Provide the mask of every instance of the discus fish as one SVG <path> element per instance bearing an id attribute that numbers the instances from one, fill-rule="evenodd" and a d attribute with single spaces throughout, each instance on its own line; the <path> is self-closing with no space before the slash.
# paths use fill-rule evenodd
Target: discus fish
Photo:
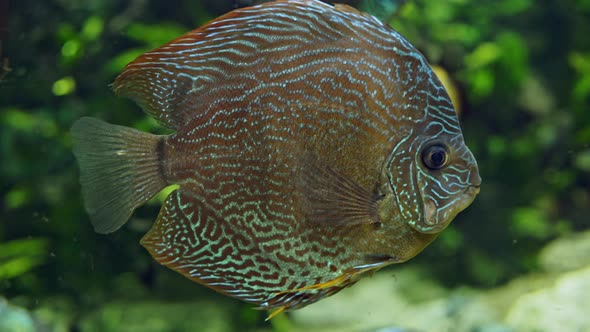
<path id="1" fill-rule="evenodd" d="M 74 153 L 79 163 L 84 203 L 97 233 L 113 233 L 127 221 L 134 210 L 169 184 L 180 186 L 167 197 L 154 224 L 140 242 L 155 260 L 193 280 L 229 296 L 278 312 L 300 308 L 342 290 L 379 268 L 408 260 L 425 248 L 478 193 L 481 180 L 474 157 L 465 144 L 455 111 L 448 95 L 423 56 L 403 37 L 374 17 L 344 5 L 330 5 L 317 1 L 284 0 L 236 10 L 141 56 L 126 66 L 113 84 L 116 95 L 129 97 L 174 134 L 155 135 L 89 118 L 82 118 L 73 125 Z"/>

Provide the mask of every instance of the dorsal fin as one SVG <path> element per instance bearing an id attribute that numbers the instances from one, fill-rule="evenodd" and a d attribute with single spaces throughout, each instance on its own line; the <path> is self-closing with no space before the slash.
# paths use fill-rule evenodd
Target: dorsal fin
<path id="1" fill-rule="evenodd" d="M 299 53 L 307 46 L 320 47 L 325 43 L 339 39 L 347 33 L 354 33 L 354 27 L 346 22 L 350 21 L 349 15 L 369 21 L 367 16 L 349 7 L 343 6 L 334 7 L 316 0 L 301 1 L 285 0 L 234 10 L 158 48 L 143 54 L 126 66 L 112 85 L 117 95 L 131 98 L 147 112 L 165 126 L 172 129 L 178 129 L 194 114 L 213 102 L 236 96 L 227 96 L 228 92 L 222 86 L 226 84 L 234 84 L 235 91 L 245 92 L 260 85 L 259 73 L 268 69 L 263 68 L 273 53 L 278 57 L 284 57 Z"/>

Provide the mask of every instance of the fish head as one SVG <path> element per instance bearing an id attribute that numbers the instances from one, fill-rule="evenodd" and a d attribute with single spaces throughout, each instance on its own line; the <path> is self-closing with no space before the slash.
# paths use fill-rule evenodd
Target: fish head
<path id="1" fill-rule="evenodd" d="M 396 203 L 397 217 L 402 222 L 408 224 L 418 232 L 431 234 L 440 232 L 447 227 L 457 214 L 469 206 L 479 192 L 481 181 L 476 160 L 464 141 L 458 118 L 448 95 L 439 80 L 431 73 L 428 79 L 424 79 L 415 91 L 425 91 L 422 96 L 415 97 L 410 101 L 413 107 L 404 107 L 411 111 L 399 117 L 406 121 L 400 125 L 391 151 L 384 166 L 384 175 L 387 179 L 386 189 L 393 197 L 392 201 Z"/>
<path id="2" fill-rule="evenodd" d="M 410 135 L 399 144 L 397 148 L 398 152 L 391 155 L 386 169 L 388 181 L 387 185 L 390 193 L 394 196 L 402 221 L 410 225 L 416 230 L 423 233 L 438 233 L 448 226 L 457 214 L 470 205 L 478 193 L 481 181 L 476 161 L 472 153 L 465 144 L 461 133 L 456 134 L 448 133 L 440 123 L 433 123 L 428 126 L 428 132 L 439 131 L 437 135 Z"/>
<path id="3" fill-rule="evenodd" d="M 469 206 L 479 192 L 481 181 L 476 161 L 472 153 L 465 144 L 461 135 L 441 135 L 433 139 L 424 140 L 414 156 L 415 165 L 414 178 L 416 188 L 421 203 L 422 213 L 418 219 L 407 221 L 417 230 L 424 233 L 437 233 L 447 227 L 457 214 Z"/>

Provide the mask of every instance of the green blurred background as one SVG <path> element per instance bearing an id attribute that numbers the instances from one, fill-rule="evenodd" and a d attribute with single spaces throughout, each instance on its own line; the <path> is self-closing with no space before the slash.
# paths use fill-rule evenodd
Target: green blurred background
<path id="1" fill-rule="evenodd" d="M 81 204 L 78 172 L 71 150 L 70 125 L 84 115 L 153 132 L 163 130 L 130 101 L 114 97 L 109 85 L 119 71 L 138 55 L 196 27 L 233 7 L 235 1 L 140 1 L 94 0 L 0 1 L 0 293 L 12 306 L 24 308 L 34 317 L 35 328 L 46 331 L 116 331 L 121 310 L 100 310 L 105 304 L 115 302 L 128 309 L 125 303 L 137 303 L 173 314 L 175 306 L 195 305 L 194 313 L 205 320 L 224 312 L 226 322 L 209 330 L 231 329 L 290 330 L 288 318 L 283 317 L 271 323 L 264 322 L 265 314 L 192 283 L 154 263 L 138 242 L 158 212 L 161 196 L 139 209 L 126 227 L 108 237 L 94 233 Z M 550 241 L 589 229 L 590 208 L 590 0 L 499 0 L 495 1 L 443 0 L 388 1 L 349 1 L 387 21 L 426 55 L 450 88 L 458 107 L 466 141 L 478 160 L 483 183 L 479 197 L 430 247 L 409 263 L 391 268 L 390 272 L 409 267 L 419 267 L 446 288 L 469 287 L 484 289 L 501 287 L 517 277 L 540 271 L 538 253 Z M 188 327 L 163 321 L 153 331 L 191 331 Z M 125 311 L 126 315 L 144 317 L 141 307 L 135 311 Z M 158 309 L 160 303 L 168 303 L 167 309 Z M 242 5 L 252 1 L 236 1 Z"/>

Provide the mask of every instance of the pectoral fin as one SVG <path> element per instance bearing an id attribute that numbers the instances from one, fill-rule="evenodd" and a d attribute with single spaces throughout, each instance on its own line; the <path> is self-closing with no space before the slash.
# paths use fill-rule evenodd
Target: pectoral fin
<path id="1" fill-rule="evenodd" d="M 334 226 L 367 224 L 378 223 L 377 208 L 378 203 L 383 197 L 379 194 L 365 189 L 349 177 L 329 166 L 321 164 L 315 158 L 309 157 L 305 161 L 301 171 L 300 182 L 304 196 L 304 208 L 310 221 Z"/>

